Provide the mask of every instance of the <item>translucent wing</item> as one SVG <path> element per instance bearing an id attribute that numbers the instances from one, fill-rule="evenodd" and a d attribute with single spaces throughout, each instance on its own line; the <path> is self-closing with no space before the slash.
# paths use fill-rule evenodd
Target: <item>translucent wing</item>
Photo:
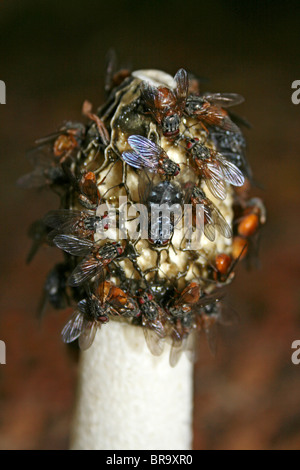
<path id="1" fill-rule="evenodd" d="M 26 154 L 26 156 L 30 162 L 34 167 L 38 167 L 43 169 L 47 169 L 48 168 L 52 165 L 54 161 L 50 145 L 45 148 L 37 147 L 35 147 L 29 150 Z"/>
<path id="2" fill-rule="evenodd" d="M 228 326 L 229 325 L 237 325 L 239 321 L 239 316 L 237 312 L 231 307 L 227 305 L 224 305 L 224 303 L 218 302 L 219 315 L 218 316 L 218 322 L 222 325 Z"/>
<path id="3" fill-rule="evenodd" d="M 206 237 L 208 239 L 213 242 L 215 239 L 215 229 L 214 224 L 207 223 L 209 224 L 205 224 L 204 229 L 204 234 Z"/>
<path id="4" fill-rule="evenodd" d="M 184 350 L 186 346 L 187 340 L 187 338 L 183 338 L 180 342 L 173 341 L 170 352 L 169 361 L 171 367 L 175 367 L 179 361 Z"/>
<path id="5" fill-rule="evenodd" d="M 99 260 L 96 259 L 93 255 L 89 255 L 82 260 L 73 271 L 68 280 L 68 285 L 75 287 L 83 284 L 95 276 L 100 275 L 103 267 L 103 263 Z"/>
<path id="6" fill-rule="evenodd" d="M 230 227 L 227 223 L 224 217 L 214 204 L 212 202 L 210 203 L 211 209 L 211 213 L 214 225 L 218 232 L 226 238 L 231 238 L 232 236 L 232 231 Z"/>
<path id="7" fill-rule="evenodd" d="M 216 155 L 217 160 L 221 163 L 225 181 L 235 186 L 242 186 L 244 183 L 245 179 L 242 173 L 238 168 L 237 166 L 236 166 L 225 158 L 222 154 L 218 153 Z"/>
<path id="8" fill-rule="evenodd" d="M 122 157 L 123 160 L 128 164 L 133 167 L 138 169 L 142 169 L 144 168 L 150 170 L 148 171 L 153 171 L 157 168 L 158 164 L 158 160 L 154 157 L 145 157 L 138 153 L 134 151 L 135 152 L 123 152 Z"/>
<path id="9" fill-rule="evenodd" d="M 247 160 L 245 156 L 242 152 L 238 153 L 231 152 L 225 151 L 222 148 L 221 152 L 223 157 L 224 157 L 229 161 L 232 163 L 242 171 L 243 175 L 244 175 L 250 180 L 251 184 L 256 185 L 257 185 L 253 178 L 253 173 L 248 161 Z"/>
<path id="10" fill-rule="evenodd" d="M 238 133 L 239 131 L 239 129 L 237 125 L 231 120 L 229 116 L 224 115 L 218 125 L 224 129 L 225 130 L 234 132 Z"/>
<path id="11" fill-rule="evenodd" d="M 211 213 L 210 204 L 205 203 L 202 206 L 204 212 L 203 217 L 204 226 L 203 230 L 205 235 L 210 241 L 214 241 L 215 239 L 215 223 Z M 199 216 L 197 213 L 198 227 L 202 221 L 199 221 Z"/>
<path id="12" fill-rule="evenodd" d="M 57 228 L 64 223 L 69 221 L 73 221 L 78 215 L 79 217 L 81 213 L 80 211 L 76 211 L 65 209 L 60 209 L 58 210 L 53 210 L 48 212 L 43 219 L 44 223 L 48 226 L 53 228 Z"/>
<path id="13" fill-rule="evenodd" d="M 90 240 L 79 238 L 75 236 L 71 235 L 63 234 L 54 236 L 56 237 L 53 240 L 54 244 L 58 247 L 74 256 L 83 256 L 87 254 L 93 246 L 93 242 Z"/>
<path id="14" fill-rule="evenodd" d="M 206 165 L 206 167 L 205 171 L 219 179 L 223 181 L 224 177 L 223 167 L 219 160 L 216 157 L 216 155 L 205 161 Z"/>
<path id="15" fill-rule="evenodd" d="M 75 311 L 68 322 L 66 324 L 63 329 L 61 333 L 62 337 L 64 343 L 70 343 L 77 339 L 81 334 L 83 330 L 83 323 L 84 319 L 82 313 L 77 311 Z"/>
<path id="16" fill-rule="evenodd" d="M 138 189 L 140 201 L 144 204 L 147 204 L 149 197 L 149 195 L 153 187 L 153 181 L 151 176 L 149 172 L 145 171 L 141 173 L 139 180 L 139 184 Z"/>
<path id="17" fill-rule="evenodd" d="M 20 177 L 17 181 L 17 185 L 22 188 L 26 189 L 35 188 L 40 188 L 46 185 L 46 179 L 44 173 L 42 169 L 35 169 L 35 170 Z"/>
<path id="18" fill-rule="evenodd" d="M 94 212 L 90 211 L 86 211 L 84 212 L 76 210 L 61 209 L 49 211 L 43 219 L 43 222 L 48 226 L 54 228 L 60 228 L 62 225 L 64 228 L 71 227 L 82 217 L 89 216 L 93 217 L 95 216 Z"/>
<path id="19" fill-rule="evenodd" d="M 188 358 L 191 362 L 195 362 L 196 356 L 196 336 L 195 332 L 190 332 L 190 334 L 188 335 L 185 347 L 185 352 Z"/>
<path id="20" fill-rule="evenodd" d="M 161 355 L 164 349 L 164 342 L 162 338 L 158 336 L 158 334 L 154 331 L 148 328 L 143 328 L 143 330 L 147 346 L 150 351 L 154 356 L 158 356 Z"/>
<path id="21" fill-rule="evenodd" d="M 212 94 L 205 94 L 204 97 L 207 101 L 211 102 L 217 106 L 222 107 L 228 107 L 237 105 L 243 102 L 244 102 L 244 98 L 241 95 L 233 93 L 216 93 Z"/>
<path id="22" fill-rule="evenodd" d="M 182 113 L 185 107 L 187 96 L 189 84 L 188 75 L 186 71 L 182 68 L 180 69 L 179 69 L 174 77 L 175 82 L 176 80 L 177 86 L 175 92 L 177 100 L 177 103 Z"/>
<path id="23" fill-rule="evenodd" d="M 154 156 L 158 157 L 163 153 L 164 153 L 163 149 L 159 146 L 157 145 L 149 139 L 145 137 L 137 135 L 132 135 L 128 138 L 128 142 L 133 149 L 138 153 L 143 156 L 147 158 Z"/>
<path id="24" fill-rule="evenodd" d="M 230 117 L 239 127 L 243 126 L 249 129 L 250 129 L 253 127 L 251 123 L 245 118 L 235 113 L 230 110 L 228 113 Z"/>
<path id="25" fill-rule="evenodd" d="M 159 97 L 159 93 L 158 89 L 154 86 L 150 85 L 150 83 L 144 80 L 141 84 L 141 94 L 144 101 L 149 110 L 153 113 L 158 123 L 160 123 L 162 118 L 159 111 L 156 110 L 156 101 L 157 103 Z"/>
<path id="26" fill-rule="evenodd" d="M 200 112 L 196 113 L 200 120 L 204 120 L 206 124 L 214 126 L 218 126 L 223 129 L 234 132 L 240 132 L 238 127 L 222 109 L 216 106 L 212 105 Z"/>
<path id="27" fill-rule="evenodd" d="M 217 178 L 213 173 L 210 177 L 205 177 L 205 182 L 209 190 L 213 196 L 214 196 L 218 199 L 224 200 L 226 197 L 227 193 L 225 183 L 222 179 Z"/>
<path id="28" fill-rule="evenodd" d="M 81 350 L 85 350 L 89 348 L 92 344 L 94 340 L 96 333 L 98 325 L 95 321 L 84 320 L 83 323 L 83 331 L 79 338 L 79 346 Z"/>
<path id="29" fill-rule="evenodd" d="M 218 303 L 224 298 L 225 294 L 222 290 L 219 289 L 218 291 L 215 291 L 210 294 L 205 294 L 201 297 L 200 298 L 196 306 L 202 308 L 202 307 Z"/>

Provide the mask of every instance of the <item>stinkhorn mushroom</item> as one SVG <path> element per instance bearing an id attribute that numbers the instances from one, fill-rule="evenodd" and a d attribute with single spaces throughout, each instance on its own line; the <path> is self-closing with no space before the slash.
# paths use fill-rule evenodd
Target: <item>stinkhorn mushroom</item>
<path id="1" fill-rule="evenodd" d="M 233 279 L 235 266 L 242 258 L 249 260 L 261 226 L 265 221 L 265 211 L 262 201 L 248 196 L 253 177 L 245 156 L 245 139 L 238 125 L 243 121 L 226 109 L 243 101 L 240 95 L 229 93 L 203 93 L 198 80 L 181 68 L 174 77 L 157 70 L 122 71 L 110 75 L 106 83 L 107 101 L 94 113 L 89 102 L 84 102 L 83 113 L 88 120 L 87 124 L 66 122 L 57 133 L 39 141 L 35 150 L 33 171 L 19 180 L 24 187 L 48 186 L 60 195 L 60 208 L 50 211 L 43 219 L 32 226 L 33 238 L 61 248 L 65 259 L 50 271 L 44 288 L 46 298 L 56 309 L 74 305 L 74 313 L 61 332 L 64 343 L 77 341 L 81 349 L 78 395 L 71 441 L 71 449 L 190 449 L 192 444 L 192 416 L 193 406 L 192 359 L 195 337 L 199 331 L 205 332 L 213 348 L 215 324 L 229 321 L 222 309 L 223 288 Z"/>

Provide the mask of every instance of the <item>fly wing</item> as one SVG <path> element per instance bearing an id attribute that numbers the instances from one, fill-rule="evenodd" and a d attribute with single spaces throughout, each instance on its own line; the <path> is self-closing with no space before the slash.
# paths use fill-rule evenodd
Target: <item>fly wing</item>
<path id="1" fill-rule="evenodd" d="M 43 219 L 43 222 L 48 226 L 54 228 L 58 228 L 65 224 L 68 226 L 72 226 L 76 221 L 83 214 L 81 211 L 64 209 L 59 209 L 57 210 L 53 210 L 48 212 Z M 91 214 L 93 214 L 92 211 Z"/>
<path id="2" fill-rule="evenodd" d="M 219 231 L 218 232 L 226 238 L 231 238 L 232 236 L 232 231 L 230 227 L 226 221 L 224 217 L 214 204 L 211 201 L 211 213 L 214 223 L 215 228 Z"/>
<path id="3" fill-rule="evenodd" d="M 89 348 L 92 344 L 94 340 L 96 333 L 98 325 L 95 321 L 84 320 L 83 323 L 83 331 L 79 338 L 79 346 L 81 350 L 85 350 Z"/>
<path id="4" fill-rule="evenodd" d="M 218 322 L 222 325 L 228 326 L 229 325 L 236 325 L 238 324 L 240 319 L 238 313 L 230 306 L 226 304 L 220 302 L 218 303 L 219 311 Z"/>
<path id="5" fill-rule="evenodd" d="M 204 224 L 204 229 L 203 227 L 204 234 L 209 240 L 213 242 L 215 239 L 215 225 L 213 217 L 211 212 L 210 205 L 206 203 L 202 204 L 203 212 L 203 220 L 202 222 L 202 217 L 199 217 L 199 215 L 196 211 L 196 214 L 198 225 L 201 229 L 201 225 Z M 196 210 L 197 212 L 198 206 L 198 205 L 197 205 Z"/>
<path id="6" fill-rule="evenodd" d="M 182 185 L 182 187 L 184 196 L 183 197 L 183 204 L 190 204 L 192 195 L 195 185 L 195 184 L 191 182 L 188 182 Z"/>
<path id="7" fill-rule="evenodd" d="M 213 175 L 217 178 L 221 180 L 223 180 L 224 179 L 223 166 L 220 162 L 218 158 L 215 156 L 213 156 L 213 157 L 206 160 L 205 159 L 206 167 L 206 172 L 210 173 L 209 174 L 209 175 Z"/>
<path id="8" fill-rule="evenodd" d="M 208 222 L 204 224 L 204 234 L 206 237 L 208 239 L 213 242 L 215 239 L 215 227 L 214 223 Z"/>
<path id="9" fill-rule="evenodd" d="M 164 349 L 164 343 L 162 338 L 160 338 L 156 332 L 150 329 L 145 327 L 143 330 L 147 346 L 150 351 L 154 356 L 158 356 L 161 355 Z"/>
<path id="10" fill-rule="evenodd" d="M 52 151 L 51 147 L 47 146 L 48 147 L 36 147 L 32 148 L 27 151 L 26 156 L 30 162 L 34 167 L 38 167 L 43 169 L 47 169 L 48 168 L 53 164 L 53 160 Z"/>
<path id="11" fill-rule="evenodd" d="M 175 90 L 175 94 L 177 99 L 177 104 L 179 108 L 181 114 L 183 113 L 186 103 L 187 96 L 188 92 L 189 83 L 188 76 L 187 72 L 182 68 L 180 69 L 179 69 L 174 77 L 174 81 L 175 80 L 177 85 Z"/>
<path id="12" fill-rule="evenodd" d="M 153 187 L 153 181 L 152 176 L 149 172 L 145 171 L 143 171 L 140 176 L 139 180 L 139 184 L 138 188 L 139 196 L 141 203 L 147 205 L 150 193 Z"/>
<path id="13" fill-rule="evenodd" d="M 64 343 L 70 343 L 77 339 L 82 333 L 83 329 L 83 324 L 84 318 L 81 312 L 77 311 L 75 311 L 68 322 L 66 324 L 63 329 L 61 333 L 62 337 Z"/>
<path id="14" fill-rule="evenodd" d="M 46 179 L 43 170 L 39 168 L 36 168 L 35 170 L 30 173 L 21 176 L 17 181 L 17 185 L 23 189 L 40 188 L 44 187 L 46 183 Z"/>
<path id="15" fill-rule="evenodd" d="M 210 305 L 217 303 L 218 303 L 224 298 L 225 294 L 223 290 L 218 289 L 218 291 L 215 291 L 210 294 L 204 294 L 195 305 L 196 309 L 195 310 L 196 314 L 199 308 L 201 314 L 201 308 Z"/>
<path id="16" fill-rule="evenodd" d="M 171 367 L 175 367 L 179 361 L 181 357 L 182 353 L 186 346 L 187 338 L 184 338 L 182 341 L 178 342 L 173 342 L 171 348 L 170 352 L 169 361 Z"/>
<path id="17" fill-rule="evenodd" d="M 147 158 L 154 156 L 158 157 L 163 153 L 164 153 L 163 149 L 159 146 L 157 145 L 149 139 L 145 137 L 137 135 L 132 135 L 128 138 L 128 142 L 133 149 L 138 153 L 143 156 Z"/>
<path id="18" fill-rule="evenodd" d="M 215 239 L 215 230 L 214 225 L 210 224 L 206 224 L 204 227 L 204 234 L 206 237 L 208 239 L 213 242 Z"/>
<path id="19" fill-rule="evenodd" d="M 162 116 L 160 112 L 156 110 L 156 102 L 158 101 L 159 95 L 159 90 L 154 86 L 150 85 L 150 83 L 144 80 L 141 84 L 141 95 L 147 107 L 154 116 L 158 123 L 160 123 L 162 118 Z"/>
<path id="20" fill-rule="evenodd" d="M 223 180 L 219 178 L 212 174 L 210 177 L 205 177 L 205 182 L 208 188 L 212 195 L 216 197 L 218 199 L 224 200 L 226 197 L 227 193 L 225 184 Z"/>
<path id="21" fill-rule="evenodd" d="M 217 153 L 216 157 L 219 162 L 221 163 L 225 181 L 235 186 L 243 186 L 245 179 L 242 172 L 240 171 L 238 167 L 226 159 L 222 154 L 218 153 Z"/>
<path id="22" fill-rule="evenodd" d="M 81 261 L 73 271 L 70 276 L 68 280 L 68 285 L 75 287 L 83 284 L 98 274 L 99 275 L 102 273 L 103 263 L 99 260 L 98 260 L 92 255 L 88 255 Z"/>
<path id="23" fill-rule="evenodd" d="M 185 352 L 188 358 L 191 362 L 195 362 L 196 360 L 196 333 L 192 331 L 187 337 L 186 347 L 185 348 Z"/>
<path id="24" fill-rule="evenodd" d="M 135 152 L 123 154 L 123 158 L 127 163 L 131 164 L 137 168 L 145 168 L 150 171 L 154 171 L 157 167 L 159 163 L 159 159 L 161 155 L 165 153 L 161 147 L 157 145 L 153 142 L 145 137 L 136 135 L 133 135 L 128 138 L 128 142 Z M 130 159 L 131 163 L 129 163 Z"/>
<path id="25" fill-rule="evenodd" d="M 212 103 L 217 106 L 222 107 L 227 107 L 234 106 L 240 104 L 244 101 L 244 97 L 238 94 L 232 93 L 215 93 L 211 94 L 205 94 L 204 97 L 206 100 Z"/>
<path id="26" fill-rule="evenodd" d="M 217 106 L 212 105 L 207 108 L 195 114 L 199 114 L 199 119 L 204 120 L 208 125 L 217 126 L 225 130 L 239 133 L 240 131 L 238 127 L 229 117 L 224 110 Z"/>
<path id="27" fill-rule="evenodd" d="M 53 241 L 55 245 L 68 253 L 75 256 L 84 256 L 90 251 L 93 246 L 93 242 L 91 240 L 83 239 L 77 237 L 72 235 L 60 234 L 56 235 Z"/>
<path id="28" fill-rule="evenodd" d="M 135 168 L 140 169 L 148 169 L 149 172 L 153 171 L 157 168 L 158 164 L 158 160 L 156 158 L 150 157 L 152 158 L 142 156 L 142 155 L 134 151 L 132 152 L 123 152 L 122 157 L 122 158 L 126 163 Z"/>

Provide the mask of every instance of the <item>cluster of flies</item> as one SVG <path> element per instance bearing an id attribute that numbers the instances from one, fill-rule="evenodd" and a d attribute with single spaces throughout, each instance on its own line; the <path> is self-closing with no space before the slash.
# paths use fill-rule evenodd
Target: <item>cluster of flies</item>
<path id="1" fill-rule="evenodd" d="M 86 101 L 83 110 L 89 124 L 67 122 L 57 133 L 37 141 L 37 145 L 28 155 L 34 167 L 32 172 L 20 178 L 19 182 L 22 187 L 49 187 L 60 196 L 61 208 L 49 212 L 44 218 L 33 223 L 28 232 L 33 241 L 27 260 L 31 261 L 41 244 L 55 245 L 63 250 L 64 261 L 56 265 L 47 276 L 40 311 L 41 316 L 48 302 L 58 310 L 75 304 L 74 312 L 62 331 L 63 342 L 68 343 L 78 340 L 80 348 L 87 349 L 92 343 L 97 329 L 112 317 L 127 318 L 133 324 L 142 326 L 149 349 L 155 355 L 161 354 L 165 340 L 172 344 L 170 359 L 171 365 L 176 364 L 183 349 L 189 349 L 193 331 L 206 331 L 212 346 L 214 326 L 219 322 L 226 322 L 228 318 L 222 306 L 220 288 L 232 280 L 236 263 L 244 257 L 249 263 L 257 248 L 259 230 L 265 220 L 264 206 L 259 198 L 248 199 L 246 195 L 252 181 L 251 170 L 245 158 L 245 139 L 237 124 L 248 124 L 226 109 L 242 102 L 243 98 L 238 94 L 200 93 L 198 80 L 181 68 L 174 77 L 176 87 L 156 86 L 141 80 L 137 104 L 142 115 L 150 116 L 158 131 L 174 147 L 180 146 L 187 155 L 188 167 L 174 162 L 156 140 L 137 134 L 128 135 L 127 149 L 116 157 L 140 175 L 140 200 L 150 209 L 152 204 L 191 204 L 193 208 L 193 225 L 196 225 L 196 206 L 200 204 L 204 212 L 204 236 L 213 242 L 217 231 L 226 238 L 233 237 L 232 254 L 219 253 L 209 265 L 206 283 L 215 286 L 206 293 L 201 279 L 191 281 L 180 291 L 172 280 L 156 277 L 149 281 L 137 262 L 138 254 L 131 240 L 104 242 L 95 240 L 95 234 L 100 225 L 105 231 L 109 224 L 107 216 L 97 216 L 97 207 L 106 200 L 100 196 L 95 159 L 105 151 L 111 140 L 110 122 L 104 112 L 93 113 L 91 105 Z M 148 243 L 158 249 L 170 245 L 176 221 L 171 218 L 166 222 L 160 216 L 149 231 Z M 106 85 L 108 101 L 112 102 L 133 79 L 128 70 L 116 72 L 110 63 Z M 225 200 L 228 185 L 235 187 L 234 220 L 232 228 L 203 189 L 203 184 L 214 198 Z M 137 276 L 129 280 L 119 262 L 125 257 L 130 260 Z M 189 127 L 181 128 L 187 117 L 200 129 L 204 139 L 194 138 Z M 189 171 L 193 176 L 190 181 L 181 182 L 180 174 Z M 166 223 L 171 227 L 168 238 L 164 236 Z M 118 286 L 112 282 L 111 278 L 119 279 Z M 153 172 L 160 180 L 154 183 Z M 89 160 L 93 170 L 85 164 Z M 95 156 L 91 161 L 91 149 Z"/>

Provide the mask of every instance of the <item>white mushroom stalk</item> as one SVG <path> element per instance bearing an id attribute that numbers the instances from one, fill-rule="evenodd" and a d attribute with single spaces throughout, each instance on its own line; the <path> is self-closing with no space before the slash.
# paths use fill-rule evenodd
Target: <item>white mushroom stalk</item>
<path id="1" fill-rule="evenodd" d="M 71 449 L 110 450 L 163 450 L 173 449 L 190 450 L 192 445 L 193 379 L 193 364 L 184 354 L 175 369 L 169 366 L 169 347 L 158 357 L 151 354 L 146 345 L 142 330 L 119 322 L 112 322 L 108 329 L 104 328 L 98 332 L 92 346 L 81 354 L 77 405 L 72 428 Z"/>

